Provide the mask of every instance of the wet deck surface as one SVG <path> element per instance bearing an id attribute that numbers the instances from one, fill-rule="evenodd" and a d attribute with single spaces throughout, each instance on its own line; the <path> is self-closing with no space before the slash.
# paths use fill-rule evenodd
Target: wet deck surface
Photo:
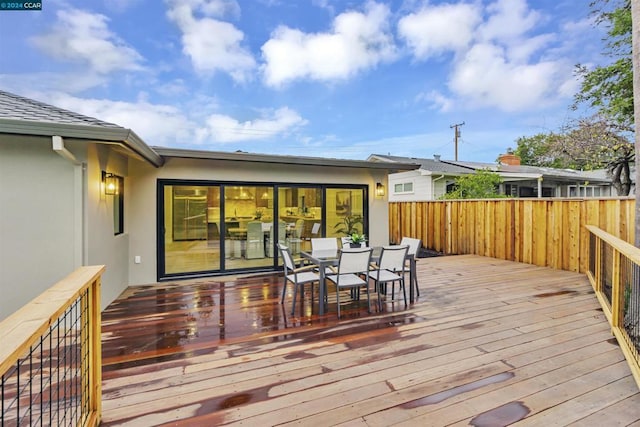
<path id="1" fill-rule="evenodd" d="M 212 279 L 131 288 L 103 312 L 103 425 L 147 426 L 156 425 L 208 426 L 232 424 L 254 425 L 435 426 L 458 425 L 489 426 L 516 425 L 640 425 L 640 393 L 586 278 L 577 274 L 477 256 L 459 256 L 419 259 L 418 272 L 421 294 L 417 302 L 405 309 L 402 303 L 385 302 L 382 309 L 368 315 L 365 303 L 343 305 L 343 319 L 337 320 L 335 303 L 330 300 L 329 313 L 321 318 L 308 299 L 291 317 L 291 296 L 280 305 L 281 276 L 271 275 L 220 282 Z"/>

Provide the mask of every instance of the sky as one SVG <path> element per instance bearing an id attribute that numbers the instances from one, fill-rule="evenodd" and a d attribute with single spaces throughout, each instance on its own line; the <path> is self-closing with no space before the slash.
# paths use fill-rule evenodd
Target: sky
<path id="1" fill-rule="evenodd" d="M 123 126 L 136 132 L 148 145 L 189 149 L 311 156 L 364 160 L 371 154 L 431 158 L 436 154 L 451 160 L 455 158 L 454 125 L 459 124 L 458 160 L 493 162 L 521 137 L 552 131 L 588 111 L 570 109 L 581 83 L 574 74 L 576 63 L 592 66 L 608 62 L 602 54 L 604 30 L 595 26 L 589 14 L 588 0 L 467 0 L 459 1 L 415 0 L 379 1 L 323 0 L 42 0 L 42 11 L 0 11 L 0 89 Z"/>

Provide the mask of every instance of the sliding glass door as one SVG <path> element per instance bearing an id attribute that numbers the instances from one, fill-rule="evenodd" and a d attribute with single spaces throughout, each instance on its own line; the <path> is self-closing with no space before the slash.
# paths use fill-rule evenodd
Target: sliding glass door
<path id="1" fill-rule="evenodd" d="M 296 254 L 311 247 L 310 242 L 313 237 L 342 237 L 348 231 L 344 224 L 352 223 L 360 233 L 366 231 L 366 187 L 343 187 L 318 185 L 236 183 L 209 183 L 165 180 L 159 182 L 158 193 L 160 205 L 158 251 L 158 279 L 182 276 L 192 276 L 223 273 L 233 271 L 249 271 L 276 268 L 279 264 L 276 243 L 286 244 Z"/>

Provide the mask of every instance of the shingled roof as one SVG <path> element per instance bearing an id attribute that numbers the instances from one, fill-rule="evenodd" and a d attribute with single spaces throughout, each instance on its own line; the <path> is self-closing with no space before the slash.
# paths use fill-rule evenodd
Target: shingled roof
<path id="1" fill-rule="evenodd" d="M 38 101 L 0 90 L 0 117 L 6 119 L 25 120 L 39 122 L 47 122 L 63 124 L 67 124 L 84 125 L 123 129 L 121 126 L 60 108 Z"/>
<path id="2" fill-rule="evenodd" d="M 161 166 L 164 161 L 161 156 L 152 149 L 134 132 L 121 126 L 60 108 L 55 106 L 0 90 L 0 133 L 23 135 L 52 136 L 98 142 L 117 143 L 156 166 Z"/>

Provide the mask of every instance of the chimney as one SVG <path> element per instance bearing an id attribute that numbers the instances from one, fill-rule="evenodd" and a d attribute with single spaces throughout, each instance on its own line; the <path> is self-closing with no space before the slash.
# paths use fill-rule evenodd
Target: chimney
<path id="1" fill-rule="evenodd" d="M 433 156 L 435 161 L 439 162 L 441 157 L 439 154 L 434 154 Z"/>
<path id="2" fill-rule="evenodd" d="M 521 160 L 520 157 L 512 153 L 509 153 L 505 154 L 501 154 L 498 159 L 498 162 L 501 164 L 508 165 L 512 165 L 516 166 L 521 164 Z"/>

